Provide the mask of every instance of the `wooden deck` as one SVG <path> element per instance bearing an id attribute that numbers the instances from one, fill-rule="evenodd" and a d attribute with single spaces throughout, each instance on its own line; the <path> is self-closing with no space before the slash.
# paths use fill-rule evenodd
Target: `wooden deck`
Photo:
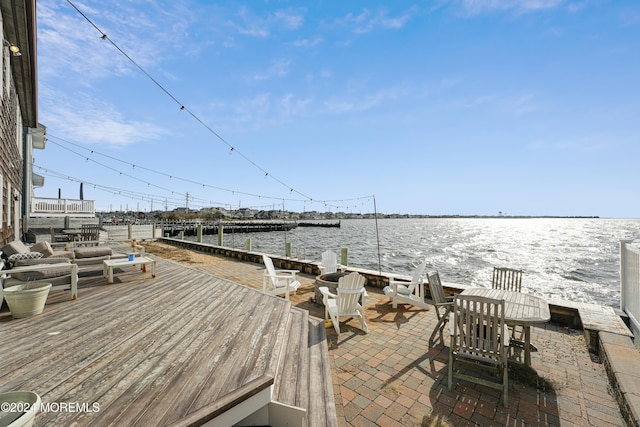
<path id="1" fill-rule="evenodd" d="M 0 335 L 3 341 L 0 369 L 0 391 L 29 390 L 37 392 L 45 404 L 59 403 L 86 404 L 90 411 L 42 412 L 36 418 L 37 425 L 145 425 L 200 424 L 267 387 L 273 386 L 273 400 L 304 408 L 307 412 L 307 425 L 336 425 L 336 419 L 324 328 L 319 320 L 310 318 L 307 312 L 293 307 L 281 298 L 267 296 L 253 289 L 162 259 L 157 259 L 157 278 L 134 267 L 117 268 L 114 275 L 114 284 L 107 285 L 100 267 L 79 280 L 78 300 L 71 301 L 65 291 L 51 292 L 43 313 L 30 318 L 13 320 L 8 312 L 0 312 Z M 91 411 L 95 402 L 99 405 L 99 411 Z"/>

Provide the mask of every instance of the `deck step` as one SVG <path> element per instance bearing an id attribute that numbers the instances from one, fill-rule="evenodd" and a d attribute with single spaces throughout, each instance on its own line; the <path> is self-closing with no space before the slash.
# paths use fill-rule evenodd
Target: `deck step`
<path id="1" fill-rule="evenodd" d="M 307 412 L 307 426 L 337 426 L 337 421 L 325 328 L 323 320 L 308 316 L 308 311 L 292 307 L 287 326 L 287 332 L 283 350 L 278 366 L 278 372 L 273 390 L 272 399 L 283 404 L 304 408 Z"/>
<path id="2" fill-rule="evenodd" d="M 578 310 L 585 334 L 586 341 L 590 349 L 598 350 L 598 332 L 607 332 L 625 336 L 632 337 L 633 335 L 621 317 L 617 314 L 613 308 L 596 304 L 578 303 Z"/>

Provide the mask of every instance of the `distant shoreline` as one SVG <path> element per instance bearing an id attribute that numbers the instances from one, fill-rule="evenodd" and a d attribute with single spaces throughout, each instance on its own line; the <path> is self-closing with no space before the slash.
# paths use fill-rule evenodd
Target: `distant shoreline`
<path id="1" fill-rule="evenodd" d="M 397 214 L 378 214 L 378 218 L 396 218 L 400 219 L 407 218 L 433 218 L 437 219 L 444 218 L 448 219 L 451 218 L 471 218 L 488 219 L 501 218 L 512 219 L 534 219 L 538 218 L 543 219 L 600 219 L 600 216 L 563 216 L 541 215 L 419 215 Z"/>

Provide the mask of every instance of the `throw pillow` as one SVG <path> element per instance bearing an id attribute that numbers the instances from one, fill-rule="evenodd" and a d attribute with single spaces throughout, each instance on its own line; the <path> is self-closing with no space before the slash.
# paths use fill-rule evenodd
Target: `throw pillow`
<path id="1" fill-rule="evenodd" d="M 43 257 L 45 258 L 51 256 L 54 252 L 51 246 L 48 241 L 42 241 L 33 245 L 30 249 L 33 252 L 37 252 L 42 253 Z"/>
<path id="2" fill-rule="evenodd" d="M 19 260 L 31 259 L 35 259 L 42 258 L 44 254 L 37 252 L 25 252 L 27 253 L 22 253 L 14 254 L 9 256 L 8 260 L 12 263 Z"/>
<path id="3" fill-rule="evenodd" d="M 29 252 L 29 248 L 20 241 L 14 241 L 10 243 L 1 248 L 2 253 L 3 252 L 4 256 L 8 257 L 14 254 L 21 253 Z"/>
<path id="4" fill-rule="evenodd" d="M 12 268 L 17 261 L 31 259 L 38 259 L 42 257 L 42 254 L 37 252 L 28 252 L 24 253 L 17 253 L 9 256 L 8 259 L 8 263 Z"/>

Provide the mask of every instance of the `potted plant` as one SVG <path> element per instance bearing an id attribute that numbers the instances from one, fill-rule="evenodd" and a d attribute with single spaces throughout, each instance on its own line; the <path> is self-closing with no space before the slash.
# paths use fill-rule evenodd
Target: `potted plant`
<path id="1" fill-rule="evenodd" d="M 26 282 L 28 283 L 12 286 L 4 289 L 3 292 L 13 318 L 22 318 L 32 316 L 42 312 L 50 289 L 53 284 L 42 282 Z"/>
<path id="2" fill-rule="evenodd" d="M 0 393 L 0 405 L 3 409 L 0 412 L 0 426 L 15 427 L 30 427 L 34 424 L 36 415 L 40 410 L 41 398 L 37 393 L 28 391 L 15 391 Z"/>

